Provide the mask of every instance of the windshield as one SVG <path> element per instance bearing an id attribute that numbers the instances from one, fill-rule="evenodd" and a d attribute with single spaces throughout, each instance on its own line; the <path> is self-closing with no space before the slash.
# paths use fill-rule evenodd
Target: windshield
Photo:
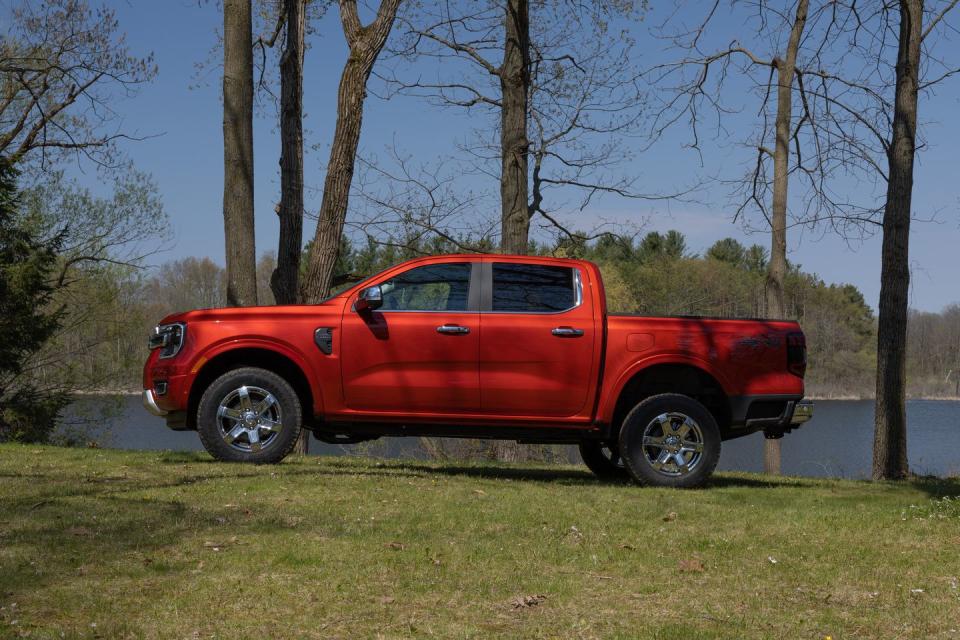
<path id="1" fill-rule="evenodd" d="M 344 292 L 355 287 L 362 288 L 366 286 L 372 281 L 379 278 L 383 273 L 397 265 L 390 265 L 378 271 L 359 280 L 349 281 L 338 285 L 331 288 L 331 294 L 319 302 L 322 303 L 326 302 L 340 295 Z"/>

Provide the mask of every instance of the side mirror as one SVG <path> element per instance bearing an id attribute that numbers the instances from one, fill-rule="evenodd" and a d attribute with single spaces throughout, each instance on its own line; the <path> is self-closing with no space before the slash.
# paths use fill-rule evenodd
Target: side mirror
<path id="1" fill-rule="evenodd" d="M 383 302 L 381 289 L 378 285 L 363 289 L 360 293 L 355 305 L 356 311 L 361 313 L 374 310 L 382 306 Z"/>

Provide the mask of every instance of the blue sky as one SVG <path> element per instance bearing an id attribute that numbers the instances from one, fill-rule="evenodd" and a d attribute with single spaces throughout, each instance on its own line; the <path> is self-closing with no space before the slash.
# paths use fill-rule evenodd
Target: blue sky
<path id="1" fill-rule="evenodd" d="M 117 105 L 128 130 L 151 138 L 125 147 L 138 167 L 154 175 L 173 224 L 176 245 L 156 259 L 160 261 L 191 255 L 223 261 L 222 204 L 222 141 L 219 69 L 212 67 L 197 81 L 196 65 L 208 59 L 222 19 L 215 4 L 188 0 L 134 0 L 114 3 L 122 26 L 135 53 L 154 52 L 160 75 L 136 96 Z M 950 302 L 960 302 L 960 271 L 957 253 L 960 246 L 960 189 L 956 150 L 960 148 L 960 128 L 954 115 L 960 110 L 960 80 L 945 84 L 920 106 L 929 145 L 918 158 L 914 196 L 915 214 L 920 218 L 937 217 L 937 223 L 914 223 L 911 242 L 912 307 L 937 311 Z M 572 206 L 565 220 L 616 220 L 645 225 L 644 230 L 678 229 L 686 235 L 691 250 L 701 251 L 718 239 L 731 235 L 749 243 L 770 244 L 765 234 L 747 234 L 732 221 L 728 189 L 717 182 L 700 193 L 697 203 L 656 203 L 602 198 L 581 214 Z M 429 106 L 413 97 L 384 101 L 371 97 L 367 104 L 361 146 L 367 153 L 380 153 L 392 143 L 425 163 L 450 156 L 477 121 L 458 113 Z M 308 211 L 317 211 L 324 164 L 334 123 L 336 89 L 346 50 L 335 10 L 316 23 L 305 65 L 306 145 L 312 148 L 307 155 Z M 850 282 L 859 287 L 875 308 L 879 292 L 880 236 L 853 244 L 823 232 L 795 229 L 789 237 L 789 258 L 829 282 Z M 702 169 L 695 154 L 682 148 L 678 137 L 668 137 L 652 149 L 638 154 L 627 169 L 640 176 L 639 184 L 653 190 L 689 183 L 742 161 L 742 153 L 730 139 L 708 139 L 705 143 L 705 165 Z M 279 190 L 278 164 L 279 144 L 272 108 L 265 108 L 257 118 L 255 140 L 257 251 L 275 249 L 278 227 L 274 209 Z M 654 59 L 663 55 L 663 44 L 647 35 L 648 26 L 657 22 L 656 14 L 641 24 L 629 25 L 637 40 L 636 54 Z M 960 56 L 957 41 L 944 43 L 943 54 Z M 475 178 L 471 188 L 496 190 L 496 184 Z M 314 224 L 308 219 L 304 237 L 312 237 Z M 730 18 L 723 18 L 719 28 L 731 27 Z M 88 171 L 82 180 L 95 180 L 95 173 Z"/>

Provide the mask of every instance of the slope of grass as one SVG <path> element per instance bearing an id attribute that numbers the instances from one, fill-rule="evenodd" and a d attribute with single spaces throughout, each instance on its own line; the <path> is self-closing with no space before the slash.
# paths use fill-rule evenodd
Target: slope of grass
<path id="1" fill-rule="evenodd" d="M 140 453 L 2 445 L 0 453 L 0 637 L 265 638 L 825 638 L 960 638 L 960 507 L 949 496 L 960 495 L 960 480 L 883 484 L 722 474 L 704 491 L 669 491 L 600 483 L 579 467 L 463 466 L 340 458 L 296 459 L 272 468 L 217 464 L 200 454 Z"/>

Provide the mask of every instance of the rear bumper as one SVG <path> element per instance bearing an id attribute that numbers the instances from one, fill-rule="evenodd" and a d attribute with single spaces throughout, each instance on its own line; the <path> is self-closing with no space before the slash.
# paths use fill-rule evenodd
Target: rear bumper
<path id="1" fill-rule="evenodd" d="M 790 425 L 795 428 L 805 423 L 813 418 L 814 412 L 814 403 L 809 400 L 799 400 L 794 406 L 790 421 Z"/>
<path id="2" fill-rule="evenodd" d="M 755 396 L 742 396 L 731 398 L 731 429 L 725 439 L 739 437 L 762 430 L 768 438 L 779 438 L 812 419 L 814 412 L 814 403 L 799 396 L 769 395 L 757 395 Z"/>
<path id="3" fill-rule="evenodd" d="M 762 429 L 767 439 L 778 439 L 795 429 L 799 428 L 813 417 L 814 406 L 812 401 L 802 399 L 797 401 L 788 401 L 782 414 L 778 417 L 747 421 L 747 426 L 757 430 Z"/>

